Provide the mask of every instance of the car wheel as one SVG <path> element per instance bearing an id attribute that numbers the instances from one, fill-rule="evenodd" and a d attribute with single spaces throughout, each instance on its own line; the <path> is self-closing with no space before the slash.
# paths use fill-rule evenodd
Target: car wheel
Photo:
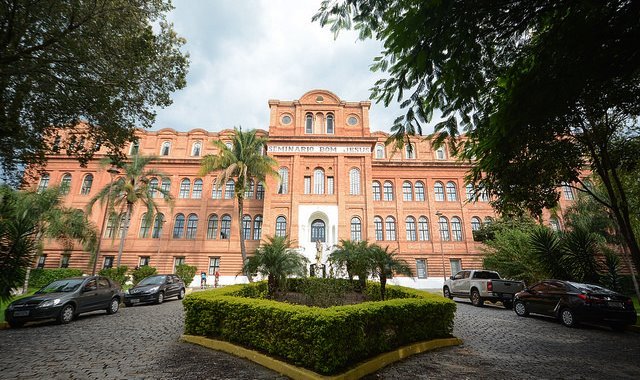
<path id="1" fill-rule="evenodd" d="M 474 306 L 479 307 L 483 306 L 484 302 L 484 301 L 480 295 L 478 290 L 477 289 L 473 289 L 471 293 L 471 301 Z"/>
<path id="2" fill-rule="evenodd" d="M 110 302 L 109 306 L 107 309 L 107 314 L 115 314 L 119 309 L 119 299 L 117 298 L 113 298 Z"/>
<path id="3" fill-rule="evenodd" d="M 57 321 L 61 324 L 67 324 L 71 322 L 73 320 L 74 316 L 74 306 L 70 304 L 66 304 L 68 305 L 63 306 L 57 319 Z"/>
<path id="4" fill-rule="evenodd" d="M 157 304 L 159 304 L 163 303 L 164 299 L 164 293 L 162 292 L 160 292 L 158 293 Z"/>
<path id="5" fill-rule="evenodd" d="M 449 289 L 448 286 L 445 286 L 443 289 L 443 296 L 446 298 L 452 299 L 454 297 L 451 294 Z"/>
<path id="6" fill-rule="evenodd" d="M 513 302 L 510 300 L 506 300 L 502 301 L 503 305 L 506 309 L 512 309 L 513 305 Z"/>
<path id="7" fill-rule="evenodd" d="M 179 293 L 177 298 L 179 299 L 183 299 L 185 295 L 185 290 L 186 289 L 182 288 Z"/>
<path id="8" fill-rule="evenodd" d="M 516 314 L 521 317 L 525 317 L 529 315 L 529 311 L 528 311 L 524 302 L 520 301 L 516 301 L 513 306 L 513 308 Z"/>
<path id="9" fill-rule="evenodd" d="M 25 322 L 23 321 L 19 321 L 11 319 L 10 318 L 7 322 L 11 328 L 20 328 L 24 326 Z"/>
<path id="10" fill-rule="evenodd" d="M 560 312 L 560 320 L 563 325 L 567 327 L 573 327 L 577 326 L 578 323 L 576 318 L 574 312 L 572 311 L 568 308 L 563 308 Z"/>

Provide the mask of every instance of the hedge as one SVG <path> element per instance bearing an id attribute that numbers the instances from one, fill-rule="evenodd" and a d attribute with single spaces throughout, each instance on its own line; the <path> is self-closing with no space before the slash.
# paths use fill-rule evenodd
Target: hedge
<path id="1" fill-rule="evenodd" d="M 186 334 L 203 336 L 231 342 L 269 354 L 291 363 L 326 375 L 340 372 L 366 359 L 411 343 L 452 336 L 455 303 L 438 295 L 396 286 L 387 286 L 388 293 L 393 299 L 326 308 L 310 307 L 257 298 L 249 298 L 245 296 L 260 296 L 267 287 L 264 282 L 245 285 L 236 285 L 208 291 L 193 293 L 184 300 Z M 375 286 L 370 285 L 366 288 L 375 294 Z"/>
<path id="2" fill-rule="evenodd" d="M 29 288 L 41 288 L 56 280 L 71 277 L 77 277 L 83 275 L 83 271 L 79 269 L 60 268 L 56 269 L 31 269 L 29 279 Z"/>

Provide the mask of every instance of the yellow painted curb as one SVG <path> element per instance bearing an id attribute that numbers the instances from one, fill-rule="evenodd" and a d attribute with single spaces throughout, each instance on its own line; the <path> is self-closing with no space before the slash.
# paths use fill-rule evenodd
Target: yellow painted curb
<path id="1" fill-rule="evenodd" d="M 341 374 L 330 376 L 325 376 L 303 368 L 295 366 L 273 358 L 259 352 L 241 347 L 228 342 L 198 336 L 188 335 L 182 335 L 182 341 L 200 345 L 212 349 L 225 352 L 254 362 L 291 378 L 303 380 L 309 379 L 328 380 L 355 380 L 374 372 L 390 364 L 416 354 L 444 347 L 453 346 L 462 344 L 462 340 L 457 338 L 451 338 L 439 339 L 411 344 L 390 352 L 381 354 L 367 361 L 361 363 L 355 367 Z"/>

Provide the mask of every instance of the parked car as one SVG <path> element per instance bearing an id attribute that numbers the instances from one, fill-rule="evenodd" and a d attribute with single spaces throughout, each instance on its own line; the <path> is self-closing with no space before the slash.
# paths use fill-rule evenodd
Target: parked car
<path id="1" fill-rule="evenodd" d="M 501 301 L 504 307 L 508 309 L 512 307 L 513 296 L 524 288 L 524 283 L 520 281 L 502 280 L 497 272 L 486 270 L 462 270 L 445 281 L 443 288 L 443 295 L 448 298 L 458 297 L 469 298 L 474 306 L 482 306 L 486 300 L 493 303 Z"/>
<path id="2" fill-rule="evenodd" d="M 637 317 L 631 298 L 605 288 L 595 285 L 557 280 L 544 280 L 516 294 L 514 301 L 514 309 L 517 315 L 524 317 L 532 313 L 555 317 L 559 319 L 562 324 L 572 328 L 581 322 L 588 322 L 600 324 L 606 324 L 617 330 L 623 329 L 628 325 L 635 324 Z"/>
<path id="3" fill-rule="evenodd" d="M 118 310 L 122 295 L 120 285 L 105 277 L 99 276 L 90 276 L 88 277 L 75 277 L 54 281 L 39 290 L 31 296 L 18 299 L 9 304 L 5 312 L 5 319 L 11 327 L 20 327 L 30 321 L 56 319 L 59 323 L 64 324 L 71 322 L 73 318 L 82 313 L 98 310 L 106 310 L 107 314 L 115 314 Z"/>
<path id="4" fill-rule="evenodd" d="M 179 300 L 185 297 L 185 285 L 181 279 L 173 273 L 168 275 L 154 275 L 146 277 L 133 287 L 126 291 L 124 297 L 124 302 L 126 306 L 132 306 L 136 304 L 149 303 L 161 303 L 167 298 L 176 296 Z"/>

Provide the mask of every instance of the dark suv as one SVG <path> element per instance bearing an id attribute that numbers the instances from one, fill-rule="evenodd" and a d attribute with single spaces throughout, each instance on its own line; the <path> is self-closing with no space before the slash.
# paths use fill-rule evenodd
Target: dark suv
<path id="1" fill-rule="evenodd" d="M 167 298 L 175 296 L 179 299 L 184 298 L 185 292 L 185 286 L 182 280 L 177 276 L 173 274 L 167 275 L 154 275 L 146 277 L 133 287 L 126 291 L 124 297 L 124 302 L 126 306 L 132 306 L 136 304 L 147 303 L 161 303 Z"/>

